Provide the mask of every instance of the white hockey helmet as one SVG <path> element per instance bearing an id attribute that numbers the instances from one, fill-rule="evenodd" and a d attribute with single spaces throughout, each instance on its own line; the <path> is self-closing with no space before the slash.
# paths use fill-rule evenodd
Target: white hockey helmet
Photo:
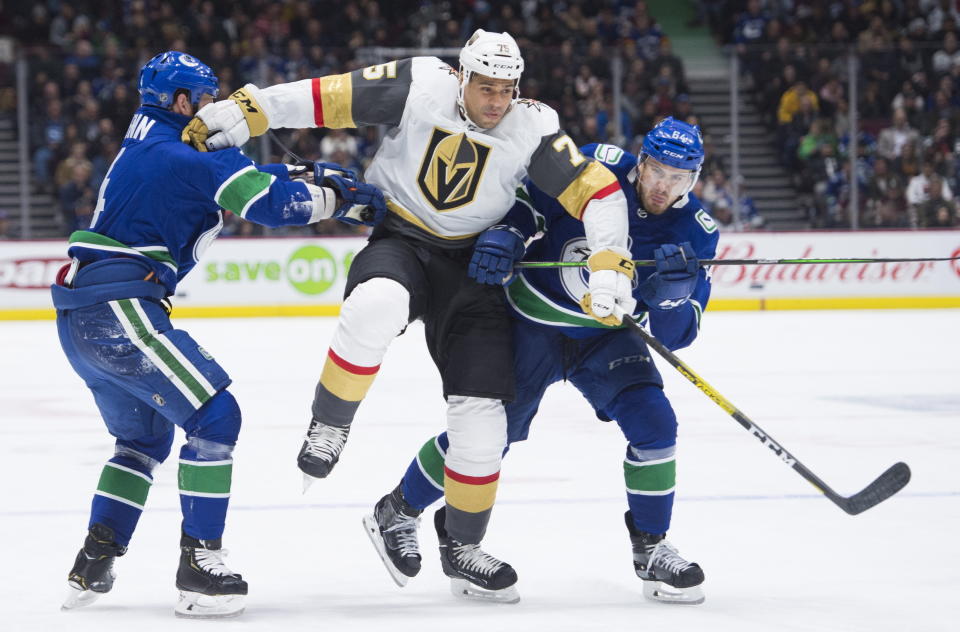
<path id="1" fill-rule="evenodd" d="M 465 80 L 469 80 L 469 75 L 475 72 L 492 78 L 503 79 L 519 80 L 524 68 L 524 62 L 517 44 L 513 37 L 507 33 L 487 32 L 481 29 L 477 29 L 461 50 L 459 58 L 460 70 L 465 73 Z"/>
<path id="2" fill-rule="evenodd" d="M 519 98 L 519 80 L 524 69 L 524 62 L 517 44 L 513 37 L 507 33 L 488 32 L 478 28 L 462 48 L 459 56 L 460 84 L 458 96 L 458 103 L 461 113 L 468 122 L 474 125 L 467 114 L 463 99 L 464 87 L 474 73 L 497 79 L 507 79 L 515 81 L 514 102 Z"/>

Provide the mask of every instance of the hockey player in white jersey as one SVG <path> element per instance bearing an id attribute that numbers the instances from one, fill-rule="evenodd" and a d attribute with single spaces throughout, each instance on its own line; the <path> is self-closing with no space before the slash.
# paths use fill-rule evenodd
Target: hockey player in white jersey
<path id="1" fill-rule="evenodd" d="M 442 376 L 450 441 L 445 470 L 446 504 L 436 522 L 447 575 L 465 578 L 480 590 L 509 590 L 517 580 L 515 570 L 479 549 L 494 501 L 507 430 L 503 402 L 515 399 L 510 327 L 502 290 L 470 279 L 466 271 L 477 235 L 498 222 L 513 205 L 515 189 L 526 176 L 562 205 L 566 212 L 583 221 L 592 252 L 608 251 L 589 278 L 592 301 L 588 308 L 598 319 L 611 316 L 618 301 L 629 301 L 632 269 L 618 264 L 629 257 L 625 198 L 616 177 L 600 163 L 583 157 L 573 140 L 560 129 L 557 113 L 543 103 L 519 98 L 519 81 L 525 63 L 511 35 L 476 31 L 461 51 L 459 72 L 434 57 L 417 57 L 380 64 L 348 73 L 258 88 L 249 84 L 224 101 L 204 108 L 183 132 L 200 150 L 238 146 L 272 128 L 341 127 L 380 124 L 390 127 L 365 177 L 385 193 L 389 212 L 351 266 L 340 317 L 315 394 L 310 427 L 297 460 L 308 477 L 326 477 L 338 460 L 358 407 L 375 378 L 389 343 L 415 319 L 424 320 L 428 349 Z"/>
<path id="2" fill-rule="evenodd" d="M 506 287 L 513 317 L 517 398 L 506 405 L 509 444 L 525 440 L 547 388 L 561 380 L 571 382 L 585 397 L 601 420 L 616 422 L 627 441 L 623 469 L 628 507 L 624 517 L 632 548 L 634 568 L 648 599 L 671 604 L 702 604 L 704 573 L 698 563 L 685 560 L 666 538 L 671 522 L 676 480 L 677 419 L 646 345 L 632 330 L 613 320 L 603 323 L 584 316 L 578 307 L 588 289 L 579 268 L 548 266 L 513 270 L 521 255 L 526 262 L 593 262 L 596 255 L 588 250 L 583 227 L 531 182 L 518 192 L 517 203 L 501 224 L 488 230 L 478 239 L 477 254 L 468 272 L 479 281 L 499 285 L 511 274 L 515 282 Z M 654 260 L 656 265 L 637 271 L 636 308 L 621 306 L 672 350 L 689 346 L 698 336 L 701 316 L 707 307 L 711 289 L 709 273 L 698 261 L 715 257 L 719 234 L 717 227 L 692 192 L 705 156 L 698 128 L 668 117 L 646 135 L 639 158 L 613 145 L 588 145 L 580 149 L 605 164 L 619 177 L 629 207 L 632 258 Z M 443 472 L 448 435 L 444 432 L 424 443 L 397 487 L 380 499 L 366 521 L 372 541 L 391 576 L 401 584 L 419 570 L 418 521 L 423 511 L 442 496 L 445 483 Z M 542 466 L 576 473 L 578 464 L 566 454 L 555 454 Z"/>

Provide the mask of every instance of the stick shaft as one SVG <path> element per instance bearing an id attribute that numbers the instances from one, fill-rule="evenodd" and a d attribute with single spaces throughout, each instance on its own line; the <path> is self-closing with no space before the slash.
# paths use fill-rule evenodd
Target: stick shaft
<path id="1" fill-rule="evenodd" d="M 793 265 L 875 263 L 930 262 L 947 261 L 958 261 L 960 257 L 942 257 L 938 258 L 837 258 L 833 259 L 823 258 L 777 259 L 705 259 L 699 260 L 700 265 L 705 266 L 752 265 Z M 546 268 L 569 267 L 587 267 L 587 261 L 554 262 L 542 261 L 518 262 L 514 267 L 521 268 Z M 656 266 L 655 260 L 633 260 L 636 266 Z"/>

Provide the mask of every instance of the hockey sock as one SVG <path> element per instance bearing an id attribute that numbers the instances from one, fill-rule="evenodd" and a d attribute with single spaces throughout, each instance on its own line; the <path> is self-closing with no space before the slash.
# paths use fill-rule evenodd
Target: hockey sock
<path id="1" fill-rule="evenodd" d="M 117 454 L 107 462 L 102 471 L 92 503 L 89 527 L 98 522 L 113 529 L 116 543 L 121 546 L 128 545 L 146 502 L 153 480 L 151 472 L 154 464 L 127 454 Z"/>
<path id="2" fill-rule="evenodd" d="M 232 473 L 232 453 L 241 427 L 241 415 L 239 406 L 230 392 L 222 389 L 182 425 L 187 435 L 187 442 L 180 450 L 178 478 L 184 532 L 193 538 L 212 541 L 222 536 L 230 494 Z"/>
<path id="3" fill-rule="evenodd" d="M 446 451 L 449 445 L 446 433 L 442 433 L 438 436 L 431 438 L 421 448 L 415 459 L 409 465 L 402 481 L 402 490 L 404 498 L 410 505 L 419 509 L 424 509 L 444 496 L 444 462 Z"/>
<path id="4" fill-rule="evenodd" d="M 223 533 L 230 494 L 232 474 L 232 451 L 234 447 L 195 437 L 191 437 L 181 449 L 180 454 L 178 477 L 181 507 L 183 518 L 183 531 L 189 536 L 202 540 L 212 540 L 220 538 Z"/>
<path id="5" fill-rule="evenodd" d="M 453 539 L 470 544 L 479 543 L 484 536 L 495 500 L 500 471 L 501 458 L 507 442 L 506 429 L 506 415 L 501 401 L 487 398 L 448 396 L 448 446 L 444 467 L 444 485 L 446 504 L 445 530 Z"/>
<path id="6" fill-rule="evenodd" d="M 329 348 L 313 404 L 313 417 L 326 424 L 344 427 L 351 423 L 359 405 L 374 381 L 389 344 L 407 325 L 410 295 L 402 285 L 390 279 L 376 277 L 358 284 L 344 301 L 337 327 Z"/>
<path id="7" fill-rule="evenodd" d="M 367 366 L 354 365 L 341 357 L 330 347 L 320 380 L 316 388 L 312 411 L 314 417 L 329 425 L 344 427 L 350 425 L 360 403 L 365 396 L 378 372 L 381 365 Z"/>
<path id="8" fill-rule="evenodd" d="M 669 528 L 674 497 L 676 464 L 675 459 L 675 446 L 666 448 L 643 450 L 631 447 L 627 447 L 627 455 L 624 461 L 624 476 L 626 487 L 628 504 L 637 529 L 653 534 L 662 534 L 667 532 Z"/>

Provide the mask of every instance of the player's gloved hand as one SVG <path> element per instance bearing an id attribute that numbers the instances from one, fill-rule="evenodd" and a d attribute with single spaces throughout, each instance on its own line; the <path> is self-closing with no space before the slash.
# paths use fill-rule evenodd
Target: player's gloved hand
<path id="1" fill-rule="evenodd" d="M 200 151 L 216 150 L 228 147 L 239 147 L 246 143 L 251 136 L 258 136 L 269 130 L 269 120 L 259 101 L 259 90 L 252 84 L 248 84 L 233 93 L 226 99 L 209 104 L 200 109 L 195 116 L 182 131 L 181 140 Z"/>
<path id="2" fill-rule="evenodd" d="M 625 313 L 633 314 L 637 303 L 632 294 L 635 266 L 630 252 L 622 248 L 607 248 L 594 253 L 587 259 L 590 272 L 588 283 L 588 292 L 581 298 L 580 305 L 584 312 L 603 324 L 613 326 L 621 324 L 621 317 L 613 307 L 617 304 Z"/>
<path id="3" fill-rule="evenodd" d="M 383 194 L 377 187 L 360 181 L 353 171 L 333 163 L 313 162 L 314 180 L 315 185 L 331 188 L 336 191 L 338 205 L 331 217 L 346 223 L 358 225 L 374 226 L 383 220 L 387 211 L 386 204 Z"/>
<path id="4" fill-rule="evenodd" d="M 673 244 L 665 244 L 654 250 L 654 259 L 656 263 L 656 271 L 639 284 L 640 295 L 649 307 L 660 310 L 669 310 L 681 305 L 687 301 L 697 285 L 699 268 L 699 262 L 689 242 L 684 242 L 679 245 Z"/>
<path id="5" fill-rule="evenodd" d="M 513 273 L 514 264 L 523 257 L 525 250 L 525 241 L 521 232 L 515 228 L 505 225 L 496 225 L 481 233 L 475 244 L 474 251 L 466 273 L 480 284 L 501 285 L 508 285 L 515 280 Z"/>

